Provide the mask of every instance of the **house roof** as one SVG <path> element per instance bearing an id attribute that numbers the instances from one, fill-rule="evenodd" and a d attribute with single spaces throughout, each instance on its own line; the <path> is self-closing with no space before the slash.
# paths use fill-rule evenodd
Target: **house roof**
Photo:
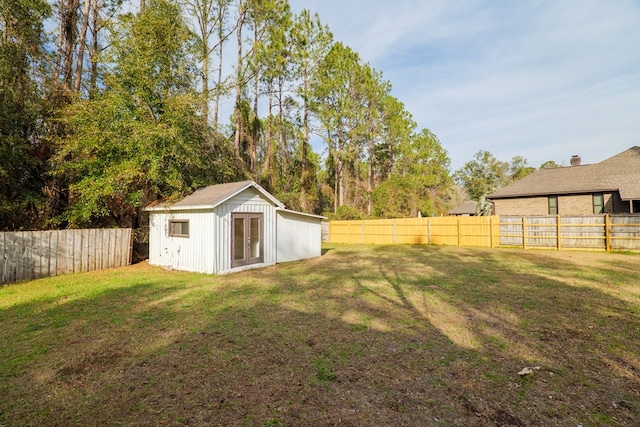
<path id="1" fill-rule="evenodd" d="M 199 189 L 176 203 L 170 204 L 163 204 L 153 203 L 145 209 L 149 211 L 162 210 L 179 210 L 202 209 L 212 209 L 230 199 L 248 188 L 254 188 L 263 196 L 280 209 L 285 209 L 284 205 L 259 185 L 253 181 L 243 181 L 231 183 L 213 185 Z"/>
<path id="2" fill-rule="evenodd" d="M 640 146 L 635 146 L 599 163 L 588 165 L 543 169 L 537 171 L 508 186 L 502 188 L 487 196 L 490 199 L 525 197 L 565 194 L 573 194 L 614 191 L 618 191 L 622 200 L 640 200 Z"/>
<path id="3" fill-rule="evenodd" d="M 477 212 L 477 202 L 470 200 L 469 199 L 447 213 L 450 215 L 475 215 Z"/>

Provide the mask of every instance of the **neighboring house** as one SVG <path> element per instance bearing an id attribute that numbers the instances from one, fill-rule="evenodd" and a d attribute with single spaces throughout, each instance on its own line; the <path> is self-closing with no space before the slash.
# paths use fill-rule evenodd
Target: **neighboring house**
<path id="1" fill-rule="evenodd" d="M 448 216 L 477 216 L 477 202 L 470 200 L 464 202 L 460 205 L 453 209 L 448 212 Z"/>
<path id="2" fill-rule="evenodd" d="M 599 163 L 581 166 L 579 157 L 574 155 L 571 161 L 572 166 L 539 170 L 487 196 L 494 206 L 494 215 L 582 215 L 608 213 L 640 213 L 640 147 L 635 146 Z"/>
<path id="3" fill-rule="evenodd" d="M 287 210 L 282 203 L 252 180 L 234 183 L 214 185 L 200 189 L 176 203 L 170 204 L 155 203 L 146 208 L 149 213 L 149 264 L 180 270 L 218 274 L 271 265 L 276 263 L 315 257 L 321 255 L 321 223 L 324 217 Z"/>

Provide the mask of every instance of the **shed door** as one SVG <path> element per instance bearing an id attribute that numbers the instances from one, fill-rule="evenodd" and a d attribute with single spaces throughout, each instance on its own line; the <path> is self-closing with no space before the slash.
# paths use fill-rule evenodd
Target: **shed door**
<path id="1" fill-rule="evenodd" d="M 232 262 L 232 268 L 238 267 L 246 265 L 264 262 L 263 245 L 263 213 L 232 213 L 232 240 L 231 244 Z"/>

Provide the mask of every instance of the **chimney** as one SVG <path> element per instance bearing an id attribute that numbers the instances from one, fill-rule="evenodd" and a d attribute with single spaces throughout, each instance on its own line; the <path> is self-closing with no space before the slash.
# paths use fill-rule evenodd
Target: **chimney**
<path id="1" fill-rule="evenodd" d="M 573 155 L 570 160 L 571 167 L 572 166 L 579 166 L 581 163 L 581 157 L 578 155 Z"/>

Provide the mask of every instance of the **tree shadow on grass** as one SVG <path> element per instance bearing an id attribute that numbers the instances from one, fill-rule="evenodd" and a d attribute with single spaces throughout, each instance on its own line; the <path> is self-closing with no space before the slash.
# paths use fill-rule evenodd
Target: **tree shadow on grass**
<path id="1" fill-rule="evenodd" d="M 640 323 L 636 305 L 589 286 L 577 287 L 552 278 L 564 262 L 502 253 L 433 247 L 380 247 L 340 247 L 321 258 L 220 277 L 146 269 L 126 287 L 108 289 L 63 303 L 35 301 L 2 310 L 2 359 L 16 357 L 9 372 L 2 373 L 0 425 L 94 425 L 98 424 L 159 425 L 441 425 L 632 425 L 639 409 L 637 360 Z M 541 366 L 528 377 L 516 373 L 525 366 Z M 547 266 L 532 269 L 529 264 Z"/>

